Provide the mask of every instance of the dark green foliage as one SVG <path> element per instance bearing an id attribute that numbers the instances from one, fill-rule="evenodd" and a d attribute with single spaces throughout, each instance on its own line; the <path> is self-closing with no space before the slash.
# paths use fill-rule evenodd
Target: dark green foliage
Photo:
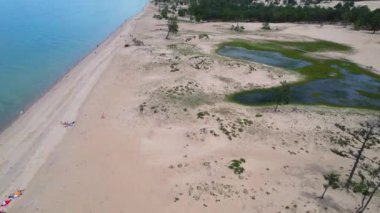
<path id="1" fill-rule="evenodd" d="M 239 26 L 239 24 L 235 25 L 237 26 L 233 25 L 231 26 L 230 30 L 232 31 L 239 32 L 243 32 L 245 30 L 244 26 Z"/>
<path id="2" fill-rule="evenodd" d="M 159 4 L 160 3 L 170 4 L 179 5 L 187 5 L 189 2 L 189 0 L 154 0 L 155 5 Z"/>
<path id="3" fill-rule="evenodd" d="M 178 11 L 178 16 L 182 17 L 186 16 L 187 12 L 187 9 L 183 8 L 180 8 Z"/>
<path id="4" fill-rule="evenodd" d="M 359 171 L 358 176 L 360 177 L 360 181 L 352 181 L 352 188 L 354 193 L 359 193 L 362 195 L 362 199 L 360 204 L 359 207 L 356 212 L 359 213 L 363 213 L 367 208 L 367 207 L 378 190 L 380 186 L 380 161 L 376 166 L 378 167 L 374 167 L 371 165 L 367 165 L 363 167 L 361 171 Z M 365 173 L 362 172 L 363 169 Z"/>
<path id="5" fill-rule="evenodd" d="M 178 32 L 178 23 L 177 18 L 176 16 L 172 16 L 168 18 L 168 32 L 166 38 L 167 39 L 168 39 L 170 34 L 177 34 Z"/>
<path id="6" fill-rule="evenodd" d="M 165 6 L 160 12 L 161 17 L 165 19 L 169 18 L 168 17 L 169 10 L 168 6 Z"/>
<path id="7" fill-rule="evenodd" d="M 197 22 L 201 22 L 202 20 L 201 16 L 196 15 L 195 18 L 196 23 Z"/>
<path id="8" fill-rule="evenodd" d="M 276 102 L 275 113 L 277 110 L 279 105 L 285 105 L 289 104 L 290 100 L 290 86 L 286 81 L 282 81 L 280 87 L 277 87 L 275 98 L 276 99 L 275 102 Z"/>
<path id="9" fill-rule="evenodd" d="M 177 9 L 176 5 L 172 4 L 174 5 L 171 5 L 170 9 L 173 11 L 177 11 Z"/>
<path id="10" fill-rule="evenodd" d="M 153 18 L 161 20 L 162 18 L 162 16 L 160 15 L 155 14 L 153 17 Z"/>
<path id="11" fill-rule="evenodd" d="M 287 3 L 289 5 L 296 5 L 297 4 L 296 0 L 288 0 Z"/>
<path id="12" fill-rule="evenodd" d="M 369 194 L 369 187 L 370 183 L 369 182 L 361 172 L 359 172 L 359 176 L 361 180 L 359 181 L 353 181 L 352 184 L 352 191 L 355 193 L 361 193 L 366 196 Z"/>
<path id="13" fill-rule="evenodd" d="M 274 4 L 266 5 L 262 3 L 254 3 L 250 0 L 191 0 L 190 2 L 189 13 L 196 18 L 197 21 L 203 20 L 208 21 L 216 20 L 227 21 L 256 21 L 277 23 L 282 22 L 312 22 L 317 23 L 330 22 L 341 22 L 345 24 L 353 23 L 357 29 L 365 29 L 375 31 L 379 30 L 379 9 L 371 12 L 367 6 L 353 7 L 353 2 L 338 3 L 334 8 L 327 8 L 316 6 L 303 6 L 303 7 L 295 5 L 293 0 L 289 0 L 287 5 L 279 6 Z"/>
<path id="14" fill-rule="evenodd" d="M 260 29 L 266 30 L 270 30 L 271 29 L 269 23 L 268 22 L 264 22 L 262 25 L 262 28 Z"/>
<path id="15" fill-rule="evenodd" d="M 331 188 L 335 189 L 339 188 L 340 184 L 339 186 L 340 179 L 339 181 L 340 176 L 339 174 L 332 172 L 329 173 L 324 175 L 324 179 L 328 182 L 322 186 L 324 186 L 324 190 L 320 198 L 323 199 L 325 194 L 327 190 L 327 189 L 331 187 Z"/>
<path id="16" fill-rule="evenodd" d="M 331 150 L 330 148 L 330 151 L 337 155 L 339 155 L 339 156 L 348 158 L 349 156 L 350 155 L 346 154 L 346 152 L 336 149 L 332 148 Z"/>
<path id="17" fill-rule="evenodd" d="M 240 175 L 241 174 L 246 170 L 240 165 L 246 162 L 244 158 L 239 159 L 241 160 L 232 160 L 229 166 L 227 167 L 234 171 L 234 174 Z"/>
<path id="18" fill-rule="evenodd" d="M 209 39 L 209 35 L 205 33 L 201 33 L 203 34 L 199 34 L 198 37 L 200 39 Z"/>
<path id="19" fill-rule="evenodd" d="M 326 175 L 324 175 L 324 178 L 327 182 L 327 184 L 325 184 L 325 187 L 333 187 L 331 188 L 335 189 L 339 188 L 339 179 L 340 175 L 335 173 L 330 173 Z"/>
<path id="20" fill-rule="evenodd" d="M 209 116 L 210 115 L 209 112 L 205 111 L 203 112 L 201 112 L 197 113 L 197 117 L 198 119 L 202 119 L 206 116 Z"/>
<path id="21" fill-rule="evenodd" d="M 373 31 L 373 33 L 374 33 L 379 30 L 380 30 L 380 9 L 377 9 L 375 10 L 369 14 L 368 23 L 369 21 L 369 30 Z"/>

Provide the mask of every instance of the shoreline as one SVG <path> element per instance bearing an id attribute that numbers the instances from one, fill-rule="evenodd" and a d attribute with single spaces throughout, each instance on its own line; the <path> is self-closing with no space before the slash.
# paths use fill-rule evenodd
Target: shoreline
<path id="1" fill-rule="evenodd" d="M 107 35 L 98 45 L 91 49 L 69 67 L 64 73 L 64 74 L 55 81 L 49 86 L 39 95 L 24 106 L 18 114 L 2 125 L 0 125 L 0 135 L 7 129 L 9 128 L 19 119 L 35 104 L 41 99 L 48 93 L 52 90 L 65 78 L 78 66 L 79 66 L 87 60 L 92 60 L 88 58 L 95 54 L 101 48 L 106 45 L 114 39 L 117 35 L 121 33 L 128 23 L 132 20 L 136 18 L 144 12 L 149 4 L 149 2 L 147 2 L 140 12 L 138 12 L 134 15 L 129 18 L 124 20 L 118 27 Z"/>
<path id="2" fill-rule="evenodd" d="M 61 126 L 60 121 L 75 120 L 82 105 L 85 101 L 102 74 L 106 71 L 105 69 L 112 59 L 117 49 L 124 46 L 120 44 L 131 38 L 125 36 L 133 32 L 137 19 L 143 15 L 150 3 L 148 1 L 142 10 L 124 21 L 121 25 L 106 37 L 98 46 L 93 49 L 76 63 L 58 80 L 34 101 L 25 107 L 21 114 L 10 122 L 4 128 L 0 130 L 0 180 L 3 184 L 0 187 L 0 195 L 5 195 L 17 188 L 24 188 L 33 177 L 45 160 L 54 149 L 62 140 L 68 130 Z"/>

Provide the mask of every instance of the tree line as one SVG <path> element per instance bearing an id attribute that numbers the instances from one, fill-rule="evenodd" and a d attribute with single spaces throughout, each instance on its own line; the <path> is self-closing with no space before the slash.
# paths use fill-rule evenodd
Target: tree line
<path id="1" fill-rule="evenodd" d="M 353 1 L 348 1 L 344 3 L 338 3 L 335 7 L 326 8 L 313 5 L 298 6 L 293 4 L 281 5 L 266 5 L 262 3 L 256 3 L 249 0 L 190 0 L 188 12 L 192 16 L 198 21 L 229 21 L 252 22 L 256 21 L 263 22 L 270 22 L 274 23 L 287 22 L 332 23 L 354 24 L 355 29 L 360 30 L 360 29 L 369 30 L 375 32 L 380 29 L 380 8 L 372 11 L 366 6 L 361 6 L 355 7 Z"/>

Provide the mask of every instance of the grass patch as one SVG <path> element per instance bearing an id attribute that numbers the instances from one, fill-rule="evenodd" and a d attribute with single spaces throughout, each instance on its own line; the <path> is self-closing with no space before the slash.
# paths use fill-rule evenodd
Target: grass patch
<path id="1" fill-rule="evenodd" d="M 167 46 L 169 47 L 167 48 L 177 51 L 178 54 L 186 56 L 189 55 L 193 55 L 200 54 L 199 49 L 198 51 L 195 47 L 187 45 L 176 44 L 172 44 Z"/>
<path id="2" fill-rule="evenodd" d="M 341 77 L 340 70 L 332 65 L 338 65 L 349 70 L 351 72 L 357 74 L 367 74 L 380 80 L 380 76 L 362 68 L 356 64 L 348 61 L 333 59 L 321 59 L 312 57 L 305 54 L 307 52 L 339 51 L 352 51 L 351 47 L 342 44 L 321 40 L 309 42 L 300 42 L 278 41 L 269 40 L 256 42 L 252 42 L 245 40 L 237 39 L 218 45 L 217 51 L 226 46 L 239 47 L 251 50 L 270 51 L 280 53 L 287 57 L 302 60 L 312 64 L 295 70 L 302 74 L 306 77 L 304 81 L 335 77 Z"/>
<path id="3" fill-rule="evenodd" d="M 369 98 L 376 99 L 380 99 L 380 92 L 378 93 L 371 93 L 361 90 L 355 90 L 361 95 Z"/>
<path id="4" fill-rule="evenodd" d="M 349 46 L 333 42 L 322 40 L 317 40 L 319 41 L 307 42 L 297 42 L 277 41 L 271 41 L 278 44 L 279 45 L 283 46 L 287 46 L 290 48 L 295 48 L 302 51 L 307 52 L 313 52 L 334 51 L 352 51 L 353 49 Z"/>

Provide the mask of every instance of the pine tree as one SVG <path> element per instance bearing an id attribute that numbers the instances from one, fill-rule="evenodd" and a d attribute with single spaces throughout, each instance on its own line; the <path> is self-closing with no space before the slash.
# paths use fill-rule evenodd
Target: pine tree
<path id="1" fill-rule="evenodd" d="M 178 24 L 177 17 L 175 16 L 171 16 L 170 18 L 169 16 L 168 23 L 168 32 L 166 38 L 167 39 L 169 39 L 170 32 L 172 34 L 177 34 L 178 32 Z"/>
<path id="2" fill-rule="evenodd" d="M 281 84 L 281 86 L 276 89 L 275 94 L 275 99 L 276 105 L 274 111 L 277 112 L 278 108 L 279 105 L 286 104 L 284 105 L 289 104 L 290 100 L 290 86 L 286 81 L 282 81 Z"/>
<path id="3" fill-rule="evenodd" d="M 320 198 L 323 199 L 326 192 L 330 187 L 334 189 L 339 188 L 339 181 L 340 175 L 336 173 L 332 172 L 329 173 L 324 175 L 324 179 L 328 182 L 322 186 L 324 186 L 324 190 Z"/>

